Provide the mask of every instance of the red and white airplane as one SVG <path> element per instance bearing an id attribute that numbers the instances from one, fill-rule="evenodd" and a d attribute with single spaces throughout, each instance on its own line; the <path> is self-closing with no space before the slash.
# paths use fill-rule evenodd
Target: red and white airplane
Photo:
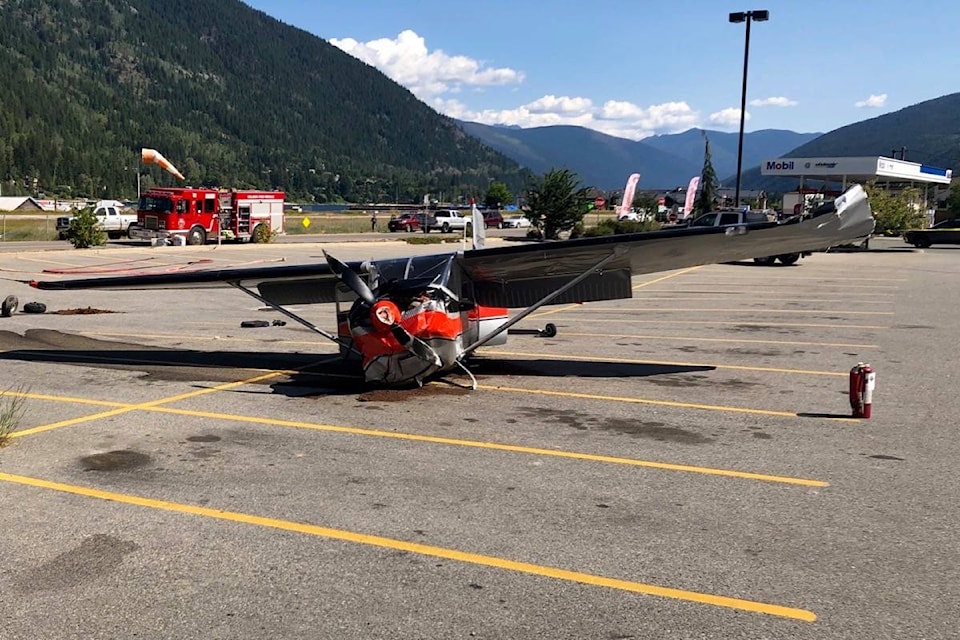
<path id="1" fill-rule="evenodd" d="M 775 222 L 760 222 L 731 227 L 683 227 L 651 232 L 526 244 L 404 258 L 344 263 L 329 255 L 323 264 L 212 270 L 58 281 L 29 281 L 30 286 L 47 290 L 235 287 L 341 346 L 341 353 L 360 358 L 366 381 L 388 385 L 420 384 L 427 377 L 459 368 L 470 374 L 464 363 L 480 346 L 505 343 L 510 328 L 544 305 L 632 298 L 631 278 L 641 274 L 792 252 L 819 250 L 870 234 L 875 226 L 865 192 L 856 184 L 835 200 L 806 215 Z M 324 330 L 284 307 L 314 303 L 337 303 L 337 335 Z M 508 309 L 521 309 L 508 319 Z M 474 246 L 484 247 L 481 236 Z M 474 225 L 475 232 L 482 231 L 483 225 Z"/>

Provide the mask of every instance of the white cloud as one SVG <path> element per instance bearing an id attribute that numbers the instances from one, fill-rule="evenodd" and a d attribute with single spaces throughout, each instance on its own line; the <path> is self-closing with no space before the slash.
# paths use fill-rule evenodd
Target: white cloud
<path id="1" fill-rule="evenodd" d="M 462 86 L 486 87 L 521 83 L 525 77 L 522 72 L 508 68 L 488 68 L 483 62 L 461 55 L 449 55 L 439 49 L 431 51 L 427 49 L 425 39 L 412 30 L 404 30 L 394 39 L 383 38 L 363 43 L 351 38 L 331 39 L 330 43 L 351 55 L 373 66 L 424 100 L 446 93 L 459 91 Z"/>
<path id="2" fill-rule="evenodd" d="M 739 124 L 741 112 L 739 108 L 730 107 L 711 114 L 708 117 L 709 122 L 716 125 L 725 126 L 731 126 Z M 752 118 L 749 112 L 745 112 L 743 120 L 748 121 Z"/>
<path id="3" fill-rule="evenodd" d="M 884 106 L 887 98 L 887 94 L 872 94 L 865 100 L 859 101 L 855 103 L 855 106 L 859 108 L 879 108 Z"/>
<path id="4" fill-rule="evenodd" d="M 563 96 L 557 97 L 553 95 L 547 95 L 525 106 L 532 113 L 536 113 L 566 115 L 576 116 L 584 114 L 592 109 L 592 102 L 589 98 Z"/>
<path id="5" fill-rule="evenodd" d="M 674 133 L 701 125 L 701 115 L 684 101 L 672 101 L 646 106 L 624 101 L 610 100 L 599 106 L 587 97 L 548 94 L 514 108 L 478 110 L 470 107 L 464 89 L 482 90 L 489 87 L 519 85 L 524 81 L 524 73 L 510 68 L 488 67 L 484 62 L 462 55 L 450 55 L 439 49 L 429 50 L 425 39 L 412 30 L 404 30 L 395 38 L 383 38 L 362 43 L 352 38 L 332 39 L 331 43 L 351 55 L 375 67 L 441 113 L 458 119 L 483 123 L 531 127 L 558 125 L 582 126 L 615 136 L 635 140 L 662 133 Z M 709 117 L 711 123 L 725 123 L 721 116 L 729 109 Z M 733 109 L 737 122 L 740 112 Z"/>
<path id="6" fill-rule="evenodd" d="M 573 125 L 587 127 L 610 135 L 636 140 L 656 134 L 682 131 L 698 125 L 700 115 L 684 102 L 669 102 L 644 108 L 633 103 L 621 101 L 608 101 L 600 107 L 595 106 L 590 98 L 548 95 L 514 109 L 471 111 L 460 101 L 450 100 L 436 100 L 431 104 L 440 111 L 455 118 L 490 124 L 514 125 L 526 128 L 531 127 L 557 125 Z"/>
<path id="7" fill-rule="evenodd" d="M 759 107 L 773 106 L 780 107 L 789 107 L 796 106 L 798 102 L 783 96 L 777 96 L 775 97 L 770 97 L 762 99 L 754 99 L 749 102 L 750 106 Z"/>

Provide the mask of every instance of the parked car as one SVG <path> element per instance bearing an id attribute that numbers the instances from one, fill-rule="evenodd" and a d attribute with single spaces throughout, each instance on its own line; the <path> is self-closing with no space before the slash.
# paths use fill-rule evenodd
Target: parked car
<path id="1" fill-rule="evenodd" d="M 503 228 L 523 228 L 532 226 L 530 220 L 523 215 L 511 215 L 503 220 L 502 224 Z"/>
<path id="2" fill-rule="evenodd" d="M 388 228 L 390 232 L 402 231 L 411 232 L 421 229 L 422 214 L 412 213 L 404 213 L 395 218 L 391 218 L 388 223 Z"/>
<path id="3" fill-rule="evenodd" d="M 939 222 L 927 229 L 916 229 L 906 231 L 903 235 L 904 240 L 908 243 L 920 248 L 930 247 L 933 244 L 960 244 L 960 219 L 950 219 Z"/>
<path id="4" fill-rule="evenodd" d="M 464 216 L 459 210 L 437 210 L 432 217 L 428 217 L 422 228 L 425 234 L 434 229 L 438 229 L 444 233 L 449 233 L 455 231 L 463 233 L 466 228 L 468 231 L 472 223 L 470 216 Z"/>
<path id="5" fill-rule="evenodd" d="M 499 211 L 494 210 L 490 211 L 485 211 L 483 214 L 485 228 L 494 227 L 498 229 L 503 227 L 504 219 Z"/>

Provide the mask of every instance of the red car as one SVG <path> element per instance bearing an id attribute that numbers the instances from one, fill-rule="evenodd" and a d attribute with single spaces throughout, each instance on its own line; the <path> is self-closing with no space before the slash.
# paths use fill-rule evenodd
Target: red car
<path id="1" fill-rule="evenodd" d="M 485 228 L 493 227 L 498 228 L 502 228 L 503 222 L 503 218 L 499 211 L 486 211 L 483 215 Z"/>
<path id="2" fill-rule="evenodd" d="M 411 232 L 421 229 L 421 218 L 415 213 L 403 213 L 398 217 L 389 219 L 388 228 L 390 232 L 401 231 Z"/>

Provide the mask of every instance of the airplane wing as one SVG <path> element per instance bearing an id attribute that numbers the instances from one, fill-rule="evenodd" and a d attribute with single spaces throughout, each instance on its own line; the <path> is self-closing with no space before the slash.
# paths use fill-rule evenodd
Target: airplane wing
<path id="1" fill-rule="evenodd" d="M 51 281 L 29 281 L 30 286 L 46 290 L 105 289 L 136 290 L 153 289 L 208 288 L 225 287 L 235 283 L 247 288 L 257 288 L 262 296 L 278 304 L 301 304 L 334 302 L 337 277 L 327 263 L 305 265 L 294 265 L 212 270 L 181 271 L 172 273 L 164 273 Z M 348 265 L 359 271 L 360 263 Z"/>
<path id="2" fill-rule="evenodd" d="M 652 232 L 597 237 L 558 242 L 520 245 L 465 252 L 458 260 L 474 289 L 473 297 L 479 304 L 515 308 L 532 305 L 574 278 L 593 270 L 591 275 L 553 299 L 549 304 L 557 304 L 632 297 L 631 277 L 648 273 L 797 252 L 822 250 L 873 233 L 874 221 L 865 192 L 856 184 L 834 201 L 826 204 L 809 214 L 778 222 L 766 222 L 720 227 L 683 227 Z"/>
<path id="3" fill-rule="evenodd" d="M 796 252 L 819 250 L 871 234 L 874 222 L 864 190 L 856 184 L 840 197 L 805 216 L 779 222 L 756 223 L 724 227 L 698 227 L 481 249 L 461 253 L 375 261 L 374 267 L 385 276 L 401 280 L 428 278 L 450 268 L 451 258 L 461 274 L 463 296 L 483 305 L 514 308 L 529 307 L 564 288 L 549 304 L 557 304 L 632 297 L 631 278 L 640 274 Z M 256 287 L 264 298 L 277 305 L 334 302 L 338 277 L 327 263 L 307 265 L 208 270 L 86 279 L 30 282 L 31 286 L 48 290 L 89 289 L 204 288 L 222 286 Z M 344 267 L 359 273 L 369 267 L 353 261 Z"/>

